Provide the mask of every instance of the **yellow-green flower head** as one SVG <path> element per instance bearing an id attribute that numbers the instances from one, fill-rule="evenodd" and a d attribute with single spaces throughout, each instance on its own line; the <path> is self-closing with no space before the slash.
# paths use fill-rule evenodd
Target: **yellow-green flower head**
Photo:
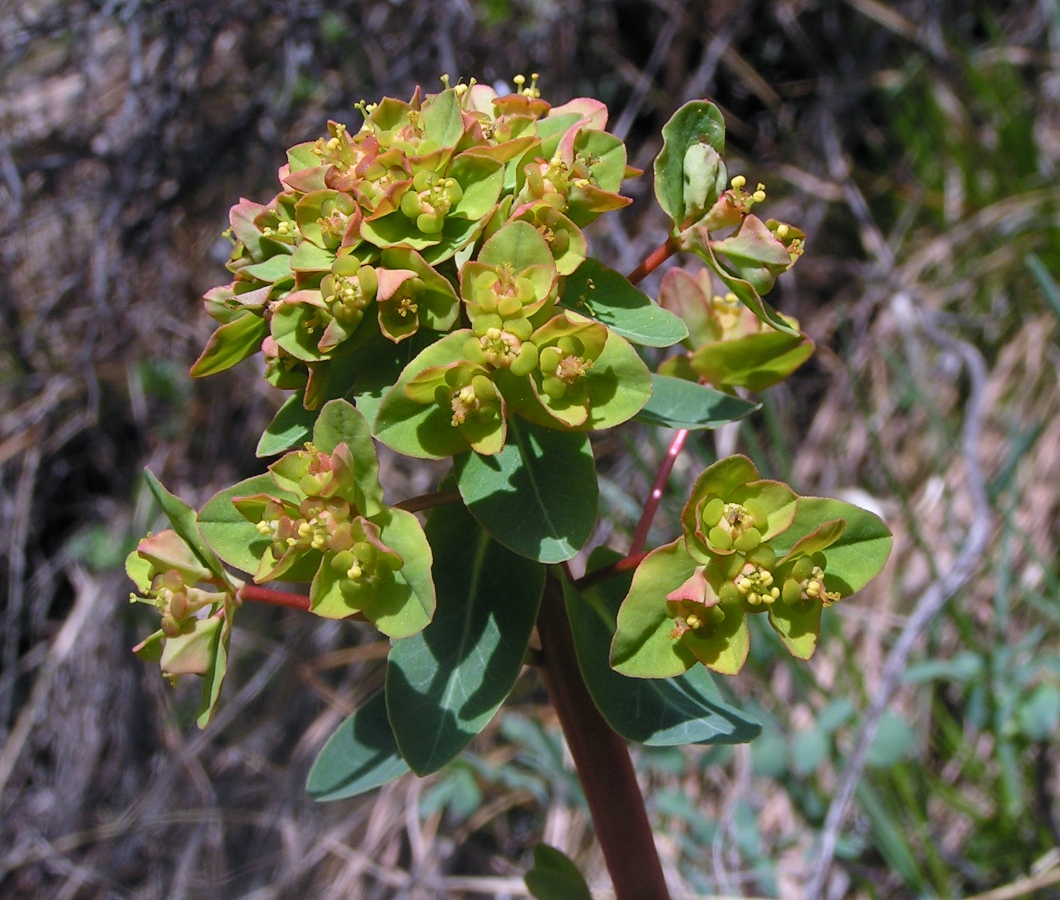
<path id="1" fill-rule="evenodd" d="M 689 552 L 695 558 L 707 562 L 717 555 L 748 554 L 787 528 L 795 517 L 796 497 L 789 487 L 779 482 L 759 479 L 757 470 L 747 457 L 735 456 L 718 462 L 704 471 L 696 483 L 682 513 L 682 523 Z"/>

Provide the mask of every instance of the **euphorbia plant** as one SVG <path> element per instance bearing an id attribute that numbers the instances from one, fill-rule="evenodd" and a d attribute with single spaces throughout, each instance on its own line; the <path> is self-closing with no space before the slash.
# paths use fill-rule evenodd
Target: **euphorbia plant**
<path id="1" fill-rule="evenodd" d="M 668 240 L 627 278 L 589 255 L 582 227 L 629 202 L 619 191 L 631 170 L 622 141 L 606 132 L 607 109 L 587 97 L 554 108 L 540 98 L 535 80 L 506 97 L 475 83 L 363 107 L 360 128 L 329 122 L 328 136 L 290 149 L 277 195 L 265 205 L 242 199 L 231 211 L 231 282 L 206 294 L 206 311 L 220 324 L 191 372 L 209 375 L 262 352 L 267 381 L 291 394 L 257 444 L 259 457 L 278 456 L 266 472 L 221 491 L 197 513 L 147 477 L 173 528 L 143 540 L 127 562 L 140 596 L 162 612 L 161 627 L 135 649 L 172 678 L 193 673 L 205 677 L 199 721 L 205 727 L 219 700 L 234 615 L 245 601 L 277 603 L 326 617 L 366 619 L 392 640 L 384 687 L 343 724 L 322 751 L 309 777 L 309 793 L 320 799 L 348 798 L 410 770 L 425 776 L 450 762 L 497 712 L 526 663 L 538 668 L 557 708 L 619 898 L 661 898 L 667 893 L 624 740 L 656 745 L 747 742 L 759 726 L 721 698 L 707 670 L 735 675 L 748 657 L 748 617 L 764 612 L 786 649 L 804 660 L 816 649 L 823 609 L 863 586 L 879 571 L 890 549 L 890 533 L 876 516 L 841 501 L 799 496 L 740 456 L 719 460 L 695 479 L 674 541 L 644 553 L 645 538 L 674 460 L 690 431 L 716 428 L 756 409 L 745 394 L 784 379 L 812 353 L 812 343 L 762 298 L 802 253 L 802 231 L 754 213 L 766 192 L 725 171 L 723 119 L 708 101 L 686 104 L 668 123 L 654 173 L 656 197 L 673 224 Z M 590 434 L 631 423 L 677 430 L 627 554 L 598 548 L 581 574 L 571 562 L 594 533 L 599 492 Z M 432 494 L 391 502 L 380 486 L 375 441 L 411 458 L 452 459 L 451 471 Z M 635 285 L 677 251 L 696 255 L 707 265 L 697 278 L 675 269 L 664 277 L 658 304 Z M 556 863 L 542 851 L 537 868 Z"/>

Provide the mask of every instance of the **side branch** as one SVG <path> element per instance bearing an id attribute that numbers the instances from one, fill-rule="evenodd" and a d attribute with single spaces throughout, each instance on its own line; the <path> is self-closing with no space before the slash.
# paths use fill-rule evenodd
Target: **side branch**
<path id="1" fill-rule="evenodd" d="M 634 270 L 627 277 L 631 284 L 636 285 L 682 247 L 678 238 L 672 236 L 655 250 Z"/>
<path id="2" fill-rule="evenodd" d="M 309 596 L 263 588 L 255 585 L 245 585 L 237 590 L 236 599 L 243 601 L 257 602 L 286 607 L 306 611 L 310 611 L 311 603 Z"/>
<path id="3" fill-rule="evenodd" d="M 642 551 L 646 542 L 649 530 L 661 500 L 669 476 L 677 457 L 683 448 L 689 433 L 687 429 L 682 429 L 677 431 L 673 438 L 657 473 L 652 489 L 633 537 L 629 553 L 630 557 Z"/>

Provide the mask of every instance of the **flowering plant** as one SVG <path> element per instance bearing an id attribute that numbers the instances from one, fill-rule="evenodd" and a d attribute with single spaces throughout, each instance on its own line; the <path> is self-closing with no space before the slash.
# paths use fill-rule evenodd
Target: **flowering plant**
<path id="1" fill-rule="evenodd" d="M 208 376 L 261 352 L 267 381 L 290 394 L 258 442 L 258 455 L 279 457 L 266 472 L 223 490 L 195 512 L 149 476 L 148 482 L 173 528 L 143 540 L 126 564 L 140 600 L 158 608 L 162 626 L 135 649 L 172 678 L 197 673 L 205 678 L 199 722 L 204 727 L 219 702 L 234 615 L 248 601 L 278 603 L 327 617 L 367 619 L 392 641 L 384 686 L 328 741 L 309 776 L 309 791 L 322 800 L 351 796 L 411 770 L 423 776 L 450 762 L 497 712 L 527 660 L 539 667 L 566 731 L 619 897 L 666 896 L 623 738 L 657 744 L 743 742 L 756 736 L 758 724 L 720 698 L 706 670 L 735 675 L 748 657 L 748 616 L 763 613 L 792 655 L 807 659 L 816 649 L 823 608 L 862 587 L 880 570 L 890 549 L 890 533 L 876 516 L 841 501 L 799 496 L 740 456 L 719 460 L 697 478 L 681 516 L 682 535 L 645 555 L 644 542 L 670 467 L 689 431 L 717 428 L 757 409 L 746 395 L 785 378 L 811 354 L 813 343 L 762 298 L 802 254 L 805 235 L 791 224 L 757 218 L 766 190 L 726 173 L 722 116 L 708 101 L 686 104 L 669 121 L 654 172 L 656 198 L 673 223 L 668 241 L 627 277 L 589 255 L 584 226 L 631 201 L 620 193 L 624 179 L 637 176 L 601 102 L 584 97 L 554 108 L 541 97 L 534 77 L 508 96 L 474 83 L 363 106 L 358 129 L 330 121 L 327 136 L 289 149 L 276 196 L 264 204 L 243 199 L 230 211 L 230 282 L 206 294 L 206 312 L 219 324 L 191 373 Z M 569 564 L 594 533 L 599 493 L 590 434 L 634 421 L 676 433 L 627 555 L 598 549 L 580 577 Z M 389 504 L 380 485 L 376 441 L 410 458 L 452 460 L 450 473 L 434 493 Z M 677 251 L 704 262 L 703 274 L 667 273 L 658 304 L 636 284 Z M 632 824 L 633 837 L 612 822 L 615 802 Z M 653 373 L 650 348 L 676 348 Z M 628 839 L 638 845 L 638 865 L 630 864 Z"/>

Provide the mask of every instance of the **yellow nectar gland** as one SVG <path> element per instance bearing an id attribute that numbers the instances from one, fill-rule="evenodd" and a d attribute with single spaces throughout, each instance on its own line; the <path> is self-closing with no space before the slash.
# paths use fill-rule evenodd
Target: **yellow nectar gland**
<path id="1" fill-rule="evenodd" d="M 781 597 L 781 590 L 774 585 L 774 577 L 769 571 L 751 563 L 746 563 L 734 581 L 735 586 L 751 606 L 756 607 L 764 605 L 768 606 Z"/>

